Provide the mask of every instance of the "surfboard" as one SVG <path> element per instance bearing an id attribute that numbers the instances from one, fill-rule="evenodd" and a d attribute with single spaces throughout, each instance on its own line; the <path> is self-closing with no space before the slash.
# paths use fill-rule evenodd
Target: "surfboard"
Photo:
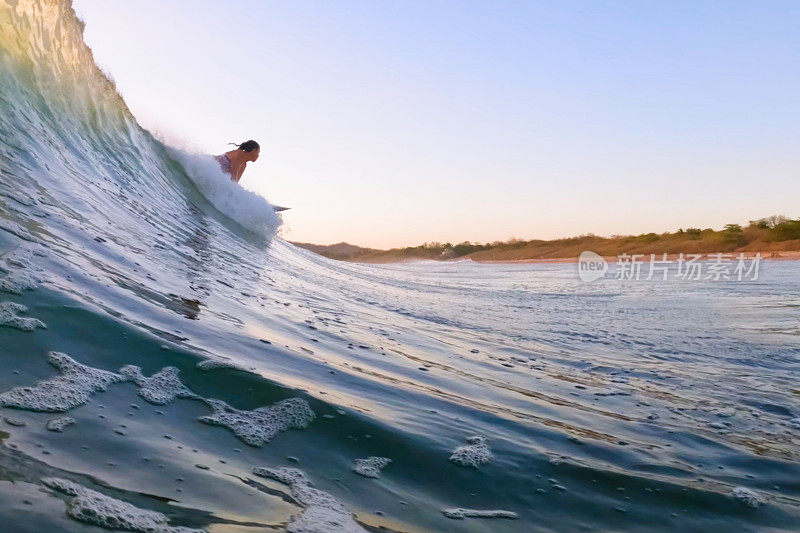
<path id="1" fill-rule="evenodd" d="M 272 206 L 275 212 L 278 212 L 287 210 L 292 209 L 288 207 L 276 206 Z"/>

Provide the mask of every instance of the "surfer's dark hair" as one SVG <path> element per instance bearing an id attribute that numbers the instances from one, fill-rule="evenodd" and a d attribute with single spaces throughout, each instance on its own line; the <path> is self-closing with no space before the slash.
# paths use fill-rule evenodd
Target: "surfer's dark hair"
<path id="1" fill-rule="evenodd" d="M 238 149 L 242 150 L 247 153 L 260 149 L 259 144 L 253 140 L 249 140 L 240 144 L 230 143 L 238 147 Z"/>

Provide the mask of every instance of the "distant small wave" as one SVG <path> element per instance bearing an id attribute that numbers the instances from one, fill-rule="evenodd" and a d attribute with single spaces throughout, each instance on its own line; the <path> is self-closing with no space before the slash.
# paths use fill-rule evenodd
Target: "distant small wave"
<path id="1" fill-rule="evenodd" d="M 246 229 L 260 236 L 270 237 L 274 235 L 282 224 L 281 218 L 276 214 L 272 205 L 263 197 L 240 186 L 223 173 L 213 156 L 193 153 L 178 149 L 168 147 L 169 155 L 183 166 L 187 175 L 206 200 L 222 214 Z"/>

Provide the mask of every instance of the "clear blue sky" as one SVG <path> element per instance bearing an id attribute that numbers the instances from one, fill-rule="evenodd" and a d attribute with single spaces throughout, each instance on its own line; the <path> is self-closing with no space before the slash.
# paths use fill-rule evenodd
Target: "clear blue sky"
<path id="1" fill-rule="evenodd" d="M 222 153 L 227 142 L 254 138 L 262 144 L 262 158 L 246 172 L 242 183 L 278 204 L 293 206 L 285 218 L 289 239 L 325 243 L 342 241 L 381 247 L 417 244 L 426 241 L 487 241 L 510 238 L 552 238 L 590 232 L 603 235 L 673 230 L 685 226 L 716 227 L 772 214 L 800 216 L 800 1 L 528 1 L 522 2 L 418 1 L 246 1 L 75 0 L 76 11 L 86 22 L 86 39 L 101 67 L 112 75 L 137 118 L 148 128 L 209 153 Z"/>

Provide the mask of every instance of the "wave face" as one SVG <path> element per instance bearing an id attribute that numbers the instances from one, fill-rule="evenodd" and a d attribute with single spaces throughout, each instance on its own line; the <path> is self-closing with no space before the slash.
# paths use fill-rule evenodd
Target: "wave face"
<path id="1" fill-rule="evenodd" d="M 758 283 L 615 283 L 612 279 L 582 286 L 570 265 L 492 266 L 464 263 L 375 266 L 333 263 L 274 237 L 280 222 L 266 201 L 231 185 L 208 158 L 168 148 L 139 126 L 110 81 L 97 69 L 70 4 L 53 0 L 0 0 L 0 417 L 0 523 L 21 531 L 96 531 L 95 526 L 138 531 L 405 531 L 744 530 L 794 530 L 800 518 L 799 409 L 796 306 L 800 298 L 797 263 L 770 263 Z"/>

